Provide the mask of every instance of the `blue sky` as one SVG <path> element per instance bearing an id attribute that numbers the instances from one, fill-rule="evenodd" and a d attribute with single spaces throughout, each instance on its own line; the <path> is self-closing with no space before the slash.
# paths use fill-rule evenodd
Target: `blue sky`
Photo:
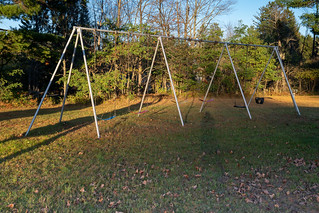
<path id="1" fill-rule="evenodd" d="M 269 0 L 237 0 L 237 3 L 233 6 L 233 10 L 227 15 L 225 15 L 217 17 L 215 21 L 219 23 L 222 29 L 224 29 L 226 25 L 232 24 L 230 25 L 236 26 L 239 20 L 242 20 L 244 24 L 251 26 L 253 24 L 254 16 L 258 14 L 259 10 L 262 6 L 266 6 L 268 4 Z M 1 20 L 0 27 L 6 29 L 10 29 L 10 27 L 18 27 L 18 26 L 17 22 L 12 21 L 8 20 Z M 303 12 L 305 12 L 300 9 L 298 10 L 293 10 L 295 14 L 298 23 L 300 23 L 299 17 Z M 301 26 L 300 31 L 304 36 L 306 33 L 306 28 L 302 27 Z"/>
<path id="2" fill-rule="evenodd" d="M 259 12 L 259 8 L 260 8 L 267 5 L 270 1 L 268 0 L 237 0 L 237 3 L 233 6 L 233 10 L 227 15 L 220 16 L 216 18 L 216 23 L 217 21 L 220 25 L 222 29 L 225 28 L 226 25 L 231 24 L 235 27 L 237 25 L 239 20 L 242 20 L 244 24 L 249 26 L 253 25 L 253 20 L 255 20 L 254 16 L 258 14 Z M 298 24 L 300 21 L 299 17 L 304 11 L 300 9 L 294 9 L 293 11 L 295 15 Z M 306 33 L 306 28 L 302 27 L 301 26 L 300 31 L 304 36 Z"/>

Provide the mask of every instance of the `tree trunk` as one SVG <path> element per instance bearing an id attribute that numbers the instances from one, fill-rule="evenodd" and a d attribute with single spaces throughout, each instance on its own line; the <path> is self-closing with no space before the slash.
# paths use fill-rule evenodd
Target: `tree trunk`
<path id="1" fill-rule="evenodd" d="M 312 91 L 311 89 L 312 93 L 316 92 L 315 91 L 317 81 L 315 78 L 313 81 Z"/>
<path id="2" fill-rule="evenodd" d="M 117 23 L 116 24 L 117 28 L 119 28 L 121 23 L 121 0 L 117 0 L 117 7 L 118 5 L 117 12 Z"/>
<path id="3" fill-rule="evenodd" d="M 188 36 L 188 29 L 189 15 L 190 9 L 189 5 L 188 0 L 187 1 L 186 12 L 186 16 L 184 26 L 184 38 L 187 38 Z"/>
<path id="4" fill-rule="evenodd" d="M 180 21 L 179 6 L 179 2 L 176 2 L 176 6 L 177 16 L 177 29 L 178 37 L 180 37 Z"/>
<path id="5" fill-rule="evenodd" d="M 316 33 L 314 29 L 313 30 L 314 34 L 313 32 L 313 41 L 312 54 L 312 58 L 315 58 L 317 54 L 316 53 Z"/>
<path id="6" fill-rule="evenodd" d="M 197 20 L 198 6 L 198 2 L 199 1 L 195 0 L 194 16 L 193 29 L 193 36 L 192 36 L 195 40 L 196 36 L 196 28 Z M 194 41 L 193 44 L 194 46 Z"/>
<path id="7" fill-rule="evenodd" d="M 138 67 L 138 94 L 141 94 L 142 82 L 142 70 L 143 72 L 142 65 L 142 60 L 139 56 Z"/>

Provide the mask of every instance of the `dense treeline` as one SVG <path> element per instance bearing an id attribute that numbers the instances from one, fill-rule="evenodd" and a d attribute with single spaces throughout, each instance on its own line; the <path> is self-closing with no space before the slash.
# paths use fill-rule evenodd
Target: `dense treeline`
<path id="1" fill-rule="evenodd" d="M 90 2 L 85 0 L 58 1 L 54 0 L 39 1 L 33 0 L 22 0 L 18 1 L 3 1 L 0 5 L 0 16 L 21 21 L 19 30 L 0 31 L 0 96 L 2 101 L 27 101 L 31 98 L 40 98 L 50 78 L 73 26 L 77 25 L 97 28 L 173 36 L 239 43 L 275 45 L 279 47 L 292 88 L 299 93 L 315 93 L 319 91 L 318 79 L 319 73 L 318 45 L 316 40 L 318 33 L 318 0 L 313 1 L 279 0 L 271 2 L 260 9 L 253 26 L 248 26 L 240 22 L 234 27 L 228 26 L 226 32 L 222 31 L 220 26 L 213 21 L 215 17 L 230 11 L 235 2 L 231 0 L 218 1 L 214 0 L 96 0 Z M 149 36 L 138 37 L 132 34 L 124 35 L 99 32 L 84 32 L 84 37 L 93 90 L 95 98 L 103 100 L 122 95 L 136 95 L 143 91 L 154 53 L 157 40 Z M 165 49 L 178 93 L 190 91 L 198 94 L 206 90 L 222 49 L 221 44 L 186 41 L 171 39 L 163 39 Z M 272 49 L 230 45 L 230 51 L 245 93 L 252 92 L 270 56 Z M 239 92 L 237 83 L 229 60 L 225 53 L 216 74 L 212 92 L 216 94 L 231 94 Z M 273 56 L 258 91 L 267 94 L 287 92 L 287 86 L 283 78 L 278 61 Z M 88 99 L 88 90 L 81 53 L 78 51 L 70 85 L 70 92 L 76 100 Z M 157 55 L 150 86 L 147 92 L 166 93 L 171 89 L 162 53 L 160 48 Z M 68 50 L 55 82 L 50 90 L 52 95 L 62 96 L 64 89 L 73 49 L 74 42 Z M 301 36 L 291 7 L 306 7 L 313 9 L 313 13 L 302 15 L 303 24 L 310 29 L 311 35 Z"/>

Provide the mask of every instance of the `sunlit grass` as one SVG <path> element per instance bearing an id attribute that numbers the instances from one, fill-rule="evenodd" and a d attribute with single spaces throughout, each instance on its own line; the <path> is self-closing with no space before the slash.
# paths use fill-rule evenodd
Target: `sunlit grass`
<path id="1" fill-rule="evenodd" d="M 202 113 L 198 112 L 201 104 L 197 98 L 190 98 L 180 103 L 186 127 L 181 126 L 175 103 L 169 98 L 148 97 L 145 108 L 149 111 L 137 117 L 138 99 L 128 103 L 126 99 L 118 100 L 117 104 L 107 102 L 97 106 L 97 115 L 108 117 L 116 110 L 116 117 L 108 121 L 98 121 L 102 139 L 97 138 L 92 109 L 89 105 L 67 105 L 62 124 L 58 122 L 60 111 L 60 106 L 46 107 L 41 110 L 28 137 L 21 137 L 31 121 L 35 109 L 13 108 L 2 108 L 0 112 L 0 125 L 1 129 L 0 142 L 0 211 L 52 211 L 62 212 L 66 211 L 155 212 L 191 212 L 228 211 L 232 212 L 297 211 L 319 210 L 317 198 L 318 194 L 318 180 L 319 122 L 319 97 L 296 97 L 302 116 L 297 116 L 289 97 L 273 97 L 265 99 L 265 104 L 259 105 L 252 103 L 251 108 L 253 119 L 249 119 L 246 110 L 232 107 L 235 98 L 216 98 L 206 106 Z M 238 104 L 241 99 L 236 98 Z"/>

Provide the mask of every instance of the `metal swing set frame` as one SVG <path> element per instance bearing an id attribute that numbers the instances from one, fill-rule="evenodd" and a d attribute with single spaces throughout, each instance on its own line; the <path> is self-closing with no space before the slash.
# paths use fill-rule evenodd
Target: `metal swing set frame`
<path id="1" fill-rule="evenodd" d="M 146 94 L 148 88 L 153 67 L 154 67 L 155 60 L 160 44 L 161 47 L 165 63 L 169 77 L 171 86 L 174 96 L 182 127 L 184 123 L 176 94 L 172 77 L 166 55 L 163 43 L 162 38 L 176 39 L 181 40 L 197 42 L 202 42 L 220 44 L 224 44 L 216 66 L 212 76 L 207 90 L 201 105 L 200 112 L 202 111 L 207 98 L 208 94 L 213 82 L 214 77 L 219 65 L 225 49 L 227 52 L 241 93 L 249 118 L 252 118 L 250 113 L 249 106 L 254 96 L 274 53 L 276 53 L 283 73 L 290 92 L 293 104 L 299 116 L 300 112 L 296 102 L 285 71 L 282 60 L 280 56 L 278 46 L 257 45 L 251 44 L 234 43 L 215 41 L 197 39 L 183 38 L 170 36 L 156 35 L 140 33 L 107 30 L 74 26 L 70 36 L 65 46 L 61 56 L 52 75 L 48 85 L 43 95 L 39 105 L 35 113 L 27 131 L 24 136 L 27 136 L 32 127 L 49 89 L 64 57 L 67 49 L 75 33 L 76 33 L 76 39 L 71 62 L 67 81 L 67 85 L 64 96 L 63 101 L 59 122 L 62 122 L 63 113 L 72 71 L 75 57 L 76 49 L 78 45 L 78 41 L 80 41 L 85 68 L 91 102 L 96 130 L 98 138 L 101 138 L 100 134 L 93 95 L 92 91 L 90 78 L 83 41 L 82 31 L 88 31 L 121 34 L 155 37 L 157 38 L 157 43 L 148 76 L 145 88 L 139 109 L 138 116 L 142 113 L 142 109 Z M 264 70 L 250 99 L 248 103 L 247 102 L 244 94 L 228 47 L 230 45 L 236 45 L 258 47 L 273 48 L 272 53 Z"/>

